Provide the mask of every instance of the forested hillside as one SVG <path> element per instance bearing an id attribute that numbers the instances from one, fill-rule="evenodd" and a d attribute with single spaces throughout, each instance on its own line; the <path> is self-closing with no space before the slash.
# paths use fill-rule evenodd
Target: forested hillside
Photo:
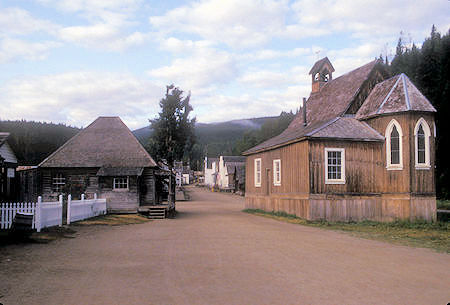
<path id="1" fill-rule="evenodd" d="M 435 118 L 437 130 L 436 149 L 436 173 L 437 195 L 440 198 L 450 198 L 450 160 L 444 155 L 450 150 L 450 141 L 448 141 L 448 137 L 450 130 L 450 124 L 446 120 L 450 114 L 450 29 L 443 37 L 433 26 L 429 37 L 423 42 L 421 49 L 414 44 L 408 45 L 400 38 L 397 45 L 396 54 L 391 63 L 390 68 L 393 75 L 401 73 L 405 73 L 410 79 L 427 98 L 437 110 Z"/>
<path id="2" fill-rule="evenodd" d="M 37 165 L 50 154 L 58 148 L 79 131 L 80 129 L 61 124 L 45 123 L 21 120 L 19 121 L 0 121 L 0 131 L 4 132 L 8 132 L 11 134 L 8 140 L 19 162 L 19 165 Z"/>

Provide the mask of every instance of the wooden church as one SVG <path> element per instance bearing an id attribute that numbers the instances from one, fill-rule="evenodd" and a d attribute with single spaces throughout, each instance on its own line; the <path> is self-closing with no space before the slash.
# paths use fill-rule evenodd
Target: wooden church
<path id="1" fill-rule="evenodd" d="M 246 208 L 270 211 L 282 211 L 310 220 L 347 221 L 373 220 L 378 221 L 390 221 L 401 219 L 434 221 L 436 217 L 435 174 L 435 143 L 436 129 L 434 119 L 435 108 L 404 74 L 389 77 L 382 64 L 374 61 L 334 79 L 331 75 L 335 70 L 326 56 L 314 64 L 310 72 L 312 79 L 312 91 L 308 100 L 304 100 L 302 109 L 284 132 L 246 151 Z"/>

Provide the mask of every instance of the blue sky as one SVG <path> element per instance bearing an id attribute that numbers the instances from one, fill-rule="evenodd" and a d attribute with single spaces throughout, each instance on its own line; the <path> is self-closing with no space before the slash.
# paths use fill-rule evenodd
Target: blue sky
<path id="1" fill-rule="evenodd" d="M 413 1 L 349 1 L 337 0 L 307 1 L 210 0 L 185 2 L 177 1 L 110 0 L 17 0 L 0 2 L 0 119 L 20 119 L 57 122 L 82 127 L 102 115 L 119 115 L 132 130 L 149 124 L 147 119 L 156 117 L 167 84 L 173 83 L 186 92 L 190 91 L 194 114 L 199 122 L 214 122 L 245 118 L 277 115 L 281 112 L 298 109 L 301 98 L 309 96 L 311 85 L 308 71 L 317 59 L 328 56 L 336 70 L 334 78 L 372 60 L 381 54 L 392 57 L 401 30 L 405 41 L 421 44 L 434 23 L 442 34 L 450 29 L 450 0 Z"/>

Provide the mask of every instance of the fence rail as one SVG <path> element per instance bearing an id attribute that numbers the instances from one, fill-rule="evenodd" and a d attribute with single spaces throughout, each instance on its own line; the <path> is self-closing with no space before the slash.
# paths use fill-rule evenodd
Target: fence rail
<path id="1" fill-rule="evenodd" d="M 43 228 L 54 226 L 62 226 L 63 220 L 63 198 L 61 194 L 59 197 L 59 201 L 53 202 L 42 202 L 42 198 L 40 195 L 37 202 L 9 203 L 0 203 L 0 229 L 7 229 L 11 228 L 14 218 L 17 213 L 23 213 L 33 215 L 32 229 L 36 229 L 38 233 Z M 94 199 L 86 200 L 83 193 L 81 200 L 71 200 L 71 195 L 68 195 L 67 208 L 67 224 L 89 218 L 106 214 L 106 199 L 97 199 L 97 194 L 94 195 Z"/>
<path id="2" fill-rule="evenodd" d="M 67 223 L 68 225 L 72 222 L 78 221 L 89 218 L 97 216 L 106 214 L 107 209 L 106 208 L 106 199 L 97 199 L 96 193 L 94 195 L 94 199 L 86 200 L 84 195 L 85 194 L 81 195 L 81 200 L 71 200 L 71 195 L 68 196 Z"/>

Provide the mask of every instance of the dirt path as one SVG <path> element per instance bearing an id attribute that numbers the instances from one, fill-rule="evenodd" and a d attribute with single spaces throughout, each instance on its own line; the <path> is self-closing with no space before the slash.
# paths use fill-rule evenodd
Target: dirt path
<path id="1" fill-rule="evenodd" d="M 243 207 L 243 199 L 232 195 L 212 193 L 197 188 L 191 194 L 194 201 L 177 203 L 178 219 L 155 221 L 143 224 L 115 227 L 97 226 L 77 228 L 76 238 L 58 240 L 49 244 L 33 244 L 0 248 L 0 302 L 5 305 L 20 304 L 447 304 L 450 300 L 450 256 L 425 249 L 417 249 L 357 238 L 335 232 L 285 223 L 240 212 Z"/>

